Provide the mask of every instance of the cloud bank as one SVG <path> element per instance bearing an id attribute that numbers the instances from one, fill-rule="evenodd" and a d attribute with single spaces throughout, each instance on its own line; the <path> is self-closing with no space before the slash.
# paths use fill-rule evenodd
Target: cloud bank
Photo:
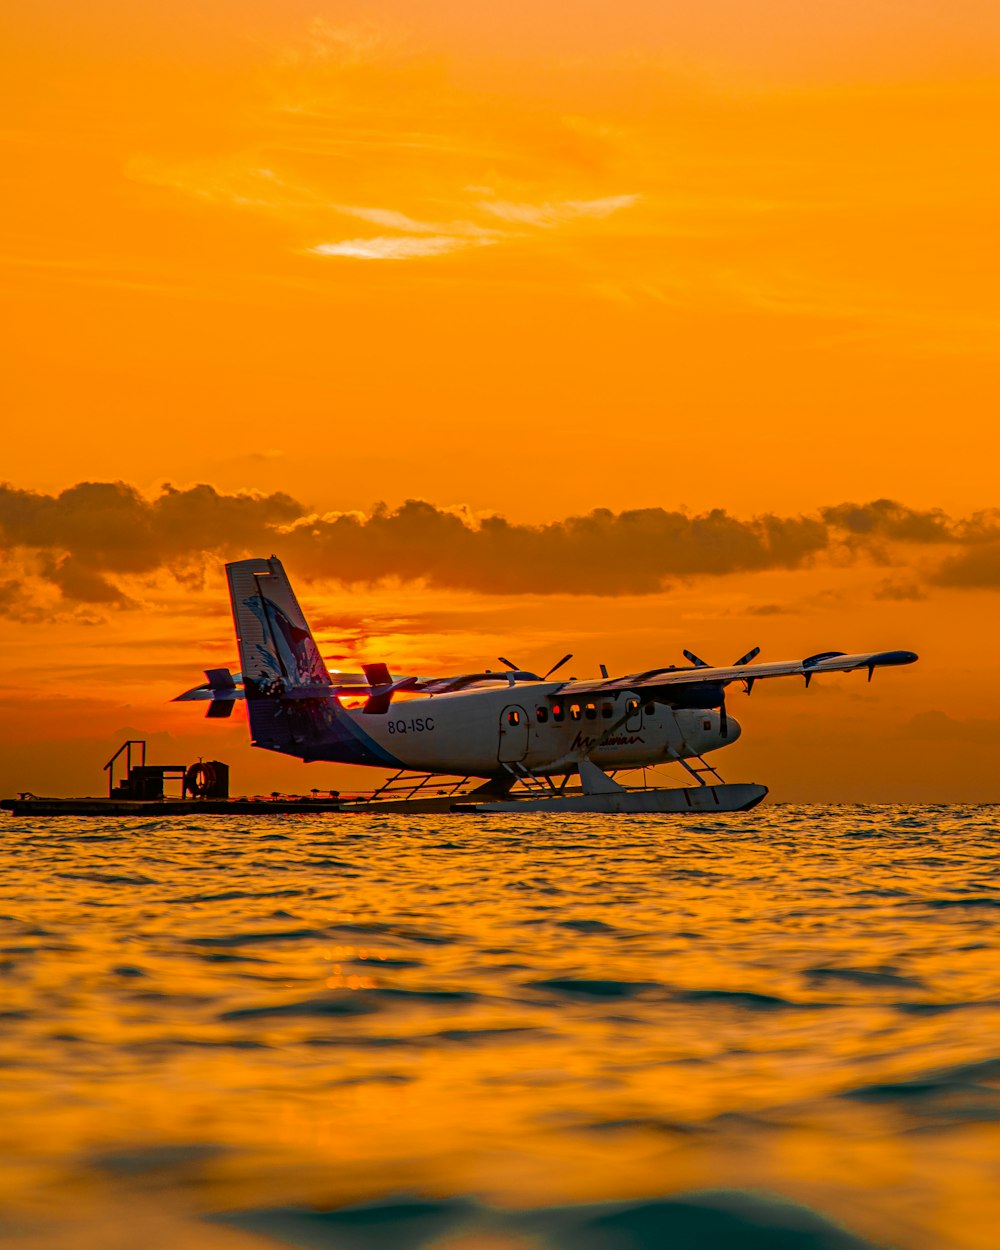
<path id="1" fill-rule="evenodd" d="M 480 518 L 413 499 L 394 509 L 380 504 L 369 513 L 314 514 L 288 494 L 223 493 L 206 484 L 180 490 L 168 485 L 153 499 L 123 482 L 82 482 L 52 495 L 0 485 L 0 554 L 9 571 L 0 581 L 0 603 L 16 603 L 27 575 L 65 602 L 122 608 L 132 606 L 122 581 L 167 571 L 182 580 L 197 582 L 206 562 L 277 553 L 299 578 L 369 585 L 391 579 L 488 594 L 544 593 L 616 595 L 657 593 L 673 580 L 803 567 L 824 558 L 863 559 L 904 567 L 925 585 L 1000 589 L 1000 512 L 955 519 L 937 510 L 919 511 L 890 500 L 825 507 L 813 515 L 780 516 L 770 512 L 742 520 L 719 508 L 696 514 L 661 507 L 614 512 L 604 509 L 539 525 L 516 523 L 498 515 Z M 920 593 L 909 585 L 906 597 Z"/>

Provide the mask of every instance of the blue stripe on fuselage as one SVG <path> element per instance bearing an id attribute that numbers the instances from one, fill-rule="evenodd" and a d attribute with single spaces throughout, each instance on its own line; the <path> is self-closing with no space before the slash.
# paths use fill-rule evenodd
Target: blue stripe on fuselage
<path id="1" fill-rule="evenodd" d="M 310 750 L 300 752 L 304 760 L 326 760 L 332 762 L 367 765 L 382 765 L 395 768 L 403 767 L 403 762 L 388 751 L 361 728 L 345 709 L 334 698 L 327 701 L 328 724 L 322 740 L 317 742 Z"/>

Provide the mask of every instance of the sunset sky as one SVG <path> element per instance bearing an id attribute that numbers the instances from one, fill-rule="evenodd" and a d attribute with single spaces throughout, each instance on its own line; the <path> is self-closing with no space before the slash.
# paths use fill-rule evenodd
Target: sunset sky
<path id="1" fill-rule="evenodd" d="M 211 666 L 236 663 L 222 563 L 246 555 L 281 555 L 327 656 L 342 669 L 384 658 L 398 671 L 449 672 L 491 664 L 499 652 L 542 670 L 569 649 L 577 677 L 678 662 L 684 646 L 722 664 L 759 644 L 766 659 L 901 646 L 922 654 L 913 669 L 761 688 L 732 702 L 746 734 L 719 762 L 727 779 L 763 781 L 784 800 L 1000 800 L 1000 679 L 994 663 L 1000 591 L 998 468 L 1000 7 L 989 0 L 849 0 L 812 6 L 785 0 L 512 1 L 502 6 L 237 0 L 155 6 L 135 0 L 12 0 L 0 15 L 3 170 L 0 258 L 3 328 L 0 566 L 0 791 L 101 792 L 101 765 L 122 736 L 150 736 L 157 761 L 231 760 L 236 793 L 352 784 L 342 769 L 289 763 L 247 748 L 245 720 L 205 724 L 197 707 L 167 702 Z"/>

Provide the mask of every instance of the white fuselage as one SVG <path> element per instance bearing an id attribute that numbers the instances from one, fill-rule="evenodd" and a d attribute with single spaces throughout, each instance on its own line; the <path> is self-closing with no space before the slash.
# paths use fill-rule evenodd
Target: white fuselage
<path id="1" fill-rule="evenodd" d="M 723 736 L 717 710 L 673 709 L 662 704 L 640 702 L 640 695 L 621 691 L 604 695 L 586 694 L 574 697 L 572 684 L 559 682 L 502 682 L 478 685 L 466 690 L 416 698 L 396 698 L 384 714 L 367 714 L 360 708 L 345 710 L 359 730 L 408 769 L 451 774 L 487 776 L 503 771 L 505 765 L 520 765 L 537 773 L 573 771 L 573 760 L 584 756 L 605 770 L 637 768 L 700 755 L 734 743 L 741 733 L 736 718 L 729 717 L 727 735 Z"/>

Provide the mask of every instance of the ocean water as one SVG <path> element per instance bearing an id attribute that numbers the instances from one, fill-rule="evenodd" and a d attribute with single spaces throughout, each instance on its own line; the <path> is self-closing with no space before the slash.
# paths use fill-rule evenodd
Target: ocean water
<path id="1" fill-rule="evenodd" d="M 904 1250 L 986 1250 L 1000 1245 L 1000 809 L 993 807 L 770 807 L 728 818 L 292 816 L 145 820 L 0 820 L 0 1242 L 17 1250 L 241 1250 L 296 1247 L 344 1250 L 789 1250 L 894 1247 Z"/>

